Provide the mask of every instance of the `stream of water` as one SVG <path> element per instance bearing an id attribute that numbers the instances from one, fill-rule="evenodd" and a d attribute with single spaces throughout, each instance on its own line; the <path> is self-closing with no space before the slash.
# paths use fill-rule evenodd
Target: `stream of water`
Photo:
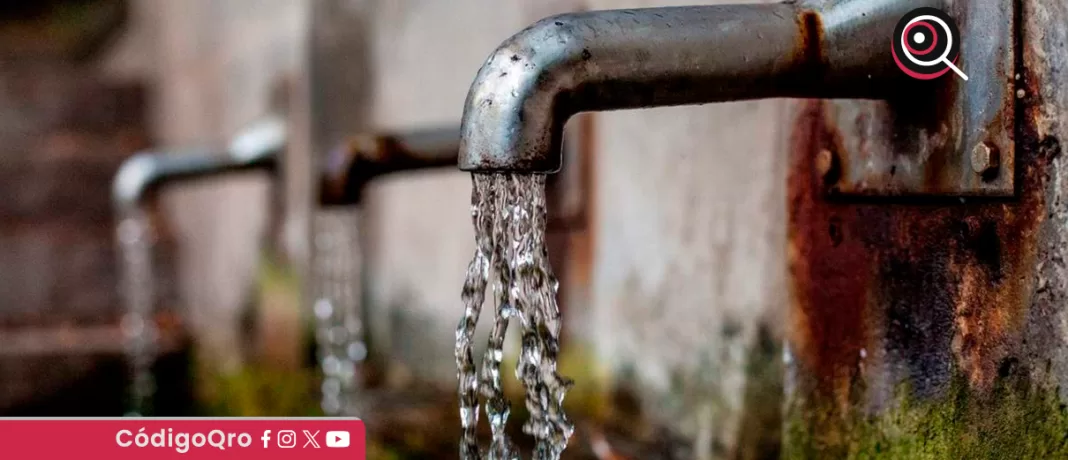
<path id="1" fill-rule="evenodd" d="M 157 353 L 157 332 L 153 319 L 156 295 L 152 253 L 154 239 L 149 216 L 142 208 L 122 214 L 118 222 L 116 235 L 120 256 L 121 293 L 125 311 L 121 324 L 125 342 L 125 351 L 132 384 L 128 390 L 128 416 L 139 416 L 151 412 L 155 384 L 151 368 Z"/>
<path id="2" fill-rule="evenodd" d="M 316 336 L 323 375 L 321 407 L 326 415 L 352 415 L 352 401 L 357 384 L 356 366 L 367 356 L 359 310 L 359 282 L 357 216 L 355 210 L 319 210 L 315 217 L 313 267 L 314 311 L 316 319 Z M 154 237 L 149 214 L 143 209 L 123 211 L 117 225 L 116 236 L 120 262 L 120 291 L 124 309 L 122 324 L 124 347 L 131 384 L 127 391 L 127 416 L 139 416 L 151 413 L 155 384 L 152 367 L 158 353 L 158 334 L 153 319 L 157 295 L 153 261 Z"/>
<path id="3" fill-rule="evenodd" d="M 323 375 L 321 408 L 326 415 L 353 415 L 354 396 L 358 385 L 357 365 L 366 359 L 367 351 L 363 336 L 359 297 L 360 274 L 357 211 L 348 209 L 317 210 L 313 224 L 313 279 L 314 299 L 313 309 L 316 319 L 316 338 L 319 349 L 320 364 Z"/>
<path id="4" fill-rule="evenodd" d="M 511 406 L 503 393 L 500 370 L 506 333 L 510 319 L 518 320 L 521 333 L 521 350 L 515 374 L 526 390 L 525 405 L 531 417 L 523 424 L 523 432 L 534 437 L 536 442 L 533 459 L 559 459 L 573 431 L 573 426 L 562 410 L 563 400 L 572 383 L 558 374 L 556 369 L 561 323 L 556 297 L 558 284 L 549 264 L 545 240 L 546 218 L 545 175 L 473 174 L 472 211 L 477 249 L 468 269 L 462 293 L 465 310 L 456 333 L 456 348 L 462 433 L 460 455 L 464 459 L 520 459 L 520 453 L 505 432 Z M 494 297 L 493 324 L 480 372 L 475 367 L 472 341 L 488 285 L 492 286 Z M 480 449 L 476 435 L 482 399 L 492 434 L 492 440 L 488 450 Z"/>

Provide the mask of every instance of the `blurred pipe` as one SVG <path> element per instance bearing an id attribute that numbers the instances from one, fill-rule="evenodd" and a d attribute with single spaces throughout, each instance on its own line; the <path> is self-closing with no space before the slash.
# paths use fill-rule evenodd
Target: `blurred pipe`
<path id="1" fill-rule="evenodd" d="M 355 136 L 328 153 L 319 177 L 319 204 L 325 206 L 339 206 L 359 204 L 362 198 L 362 192 L 367 183 L 380 176 L 405 171 L 455 166 L 458 157 L 460 134 L 459 125 L 406 132 Z"/>
<path id="2" fill-rule="evenodd" d="M 189 152 L 173 151 L 148 151 L 137 153 L 124 162 L 113 180 L 112 195 L 113 207 L 120 212 L 125 212 L 141 207 L 155 193 L 169 185 L 255 170 L 275 171 L 278 159 L 286 145 L 286 124 L 283 118 L 276 116 L 269 116 L 249 126 L 234 137 L 224 155 L 202 150 Z"/>

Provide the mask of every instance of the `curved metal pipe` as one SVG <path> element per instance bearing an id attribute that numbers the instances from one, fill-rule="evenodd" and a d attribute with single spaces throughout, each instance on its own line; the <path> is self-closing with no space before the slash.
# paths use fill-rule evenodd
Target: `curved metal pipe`
<path id="1" fill-rule="evenodd" d="M 903 0 L 827 0 L 824 5 L 787 3 L 777 4 L 702 6 L 599 11 L 568 14 L 543 19 L 504 42 L 482 66 L 468 94 L 462 122 L 460 169 L 474 171 L 556 172 L 561 165 L 560 149 L 563 125 L 571 115 L 579 112 L 693 104 L 749 99 L 787 97 L 820 98 L 883 98 L 902 87 L 903 78 L 890 57 L 889 39 L 900 16 L 919 6 L 937 6 L 941 1 Z"/>
<path id="2" fill-rule="evenodd" d="M 130 209 L 141 205 L 150 194 L 171 183 L 212 177 L 250 170 L 273 169 L 286 141 L 286 125 L 283 118 L 271 116 L 253 124 L 236 135 L 229 146 L 226 155 L 220 155 L 205 151 L 183 153 L 177 152 L 143 152 L 135 154 L 124 162 L 113 180 L 112 189 L 112 201 L 116 209 Z"/>
<path id="3" fill-rule="evenodd" d="M 451 126 L 408 132 L 354 137 L 328 153 L 321 172 L 319 189 L 321 206 L 359 204 L 365 184 L 382 175 L 405 171 L 450 166 L 455 166 L 458 156 L 460 141 L 459 126 Z"/>

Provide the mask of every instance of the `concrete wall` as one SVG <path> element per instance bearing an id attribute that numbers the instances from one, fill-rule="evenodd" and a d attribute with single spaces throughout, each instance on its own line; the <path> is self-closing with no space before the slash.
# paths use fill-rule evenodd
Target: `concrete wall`
<path id="1" fill-rule="evenodd" d="M 747 407 L 746 390 L 763 384 L 749 380 L 773 379 L 775 375 L 755 375 L 746 369 L 765 369 L 768 354 L 760 352 L 760 327 L 769 327 L 772 338 L 780 334 L 773 329 L 785 311 L 785 164 L 781 140 L 786 102 L 762 101 L 598 114 L 597 130 L 593 271 L 590 304 L 592 324 L 587 325 L 599 357 L 621 374 L 633 373 L 638 388 L 648 396 L 645 407 L 696 440 L 695 457 L 736 449 L 739 424 L 747 413 L 765 408 Z M 645 0 L 590 0 L 593 9 L 681 5 L 712 2 Z M 776 406 L 779 394 L 767 394 L 765 403 Z"/>

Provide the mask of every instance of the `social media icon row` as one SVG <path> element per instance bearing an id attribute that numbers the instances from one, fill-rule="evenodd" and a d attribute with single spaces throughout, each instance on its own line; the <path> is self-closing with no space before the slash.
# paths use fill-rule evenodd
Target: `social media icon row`
<path id="1" fill-rule="evenodd" d="M 347 431 L 328 431 L 325 436 L 326 442 L 326 446 L 330 448 L 347 448 L 350 444 L 350 433 Z M 293 430 L 283 430 L 278 432 L 277 447 L 287 449 L 295 448 L 297 444 L 297 433 Z M 319 449 L 320 445 L 317 440 L 319 431 L 302 430 L 303 432 L 305 441 L 302 447 Z"/>

